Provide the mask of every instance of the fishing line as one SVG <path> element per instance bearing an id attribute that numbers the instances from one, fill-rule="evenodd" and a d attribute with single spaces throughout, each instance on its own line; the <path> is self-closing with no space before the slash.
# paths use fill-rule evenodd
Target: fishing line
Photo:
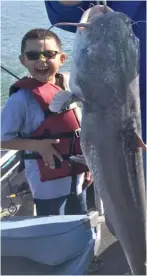
<path id="1" fill-rule="evenodd" d="M 3 66 L 1 64 L 1 69 L 3 70 L 12 76 L 19 80 L 21 79 L 9 70 Z"/>

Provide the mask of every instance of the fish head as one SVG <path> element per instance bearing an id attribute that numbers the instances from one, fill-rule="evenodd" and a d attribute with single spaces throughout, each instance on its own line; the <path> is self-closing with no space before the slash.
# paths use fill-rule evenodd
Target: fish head
<path id="1" fill-rule="evenodd" d="M 98 100 L 102 100 L 104 89 L 111 92 L 117 91 L 122 84 L 129 85 L 138 73 L 139 49 L 139 39 L 134 35 L 131 24 L 131 18 L 120 12 L 108 11 L 104 13 L 100 10 L 96 12 L 91 8 L 83 14 L 80 23 L 87 23 L 87 27 L 78 27 L 73 51 L 73 56 L 71 72 L 70 87 L 72 92 L 84 102 L 97 102 Z M 107 92 L 104 96 L 107 97 Z"/>

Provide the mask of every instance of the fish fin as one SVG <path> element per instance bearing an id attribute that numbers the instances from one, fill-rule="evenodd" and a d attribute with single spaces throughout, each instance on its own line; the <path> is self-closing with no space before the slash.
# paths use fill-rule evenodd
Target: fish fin
<path id="1" fill-rule="evenodd" d="M 84 155 L 77 155 L 75 156 L 73 155 L 70 157 L 71 161 L 72 161 L 76 163 L 79 163 L 83 164 L 87 166 L 87 163 L 85 159 Z"/>
<path id="2" fill-rule="evenodd" d="M 147 146 L 143 141 L 141 137 L 135 132 L 137 139 L 137 147 L 141 147 L 143 150 L 147 151 Z"/>
<path id="3" fill-rule="evenodd" d="M 49 106 L 49 109 L 53 112 L 59 112 L 61 111 L 71 104 L 77 101 L 77 97 L 70 92 L 71 91 L 65 90 L 61 90 L 60 92 L 55 95 L 51 102 Z"/>

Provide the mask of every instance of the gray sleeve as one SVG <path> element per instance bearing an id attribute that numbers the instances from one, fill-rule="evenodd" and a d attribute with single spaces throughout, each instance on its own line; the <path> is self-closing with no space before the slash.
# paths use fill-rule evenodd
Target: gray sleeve
<path id="1" fill-rule="evenodd" d="M 8 100 L 5 106 L 2 111 L 1 116 L 1 140 L 4 141 L 8 141 L 13 139 L 17 137 L 17 133 L 22 131 L 26 115 L 26 111 L 25 104 L 26 104 L 24 95 L 23 91 L 19 90 L 19 91 L 11 96 Z"/>

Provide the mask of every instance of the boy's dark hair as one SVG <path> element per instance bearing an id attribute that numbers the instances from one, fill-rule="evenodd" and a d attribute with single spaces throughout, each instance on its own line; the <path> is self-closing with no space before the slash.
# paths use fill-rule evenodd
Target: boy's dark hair
<path id="1" fill-rule="evenodd" d="M 60 50 L 61 50 L 61 42 L 58 36 L 53 32 L 46 29 L 40 28 L 36 29 L 33 29 L 26 33 L 23 38 L 21 44 L 21 54 L 24 54 L 24 52 L 27 40 L 36 39 L 42 40 L 47 38 L 51 38 L 55 39 L 56 42 Z"/>

